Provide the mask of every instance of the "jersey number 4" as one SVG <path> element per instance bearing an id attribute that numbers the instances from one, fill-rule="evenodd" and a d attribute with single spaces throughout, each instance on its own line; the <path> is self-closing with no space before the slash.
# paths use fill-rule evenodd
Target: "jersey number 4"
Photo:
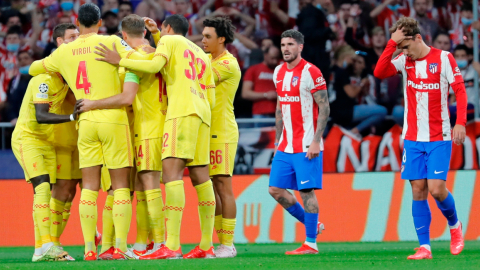
<path id="1" fill-rule="evenodd" d="M 90 94 L 90 90 L 91 84 L 88 80 L 88 78 L 86 66 L 86 61 L 80 61 L 77 71 L 76 82 L 76 86 L 77 90 L 82 89 L 84 90 L 85 94 Z"/>
<path id="2" fill-rule="evenodd" d="M 190 60 L 189 64 L 190 68 L 185 70 L 185 74 L 187 78 L 191 80 L 195 80 L 196 78 L 200 81 L 200 80 L 203 76 L 205 72 L 206 67 L 206 63 L 200 58 L 195 58 L 195 56 L 192 51 L 191 51 L 187 49 L 187 50 L 184 51 L 184 57 Z M 201 66 L 201 70 L 197 77 L 196 67 L 195 64 L 199 66 Z M 202 90 L 205 90 L 205 85 L 200 83 L 200 85 L 202 88 Z"/>

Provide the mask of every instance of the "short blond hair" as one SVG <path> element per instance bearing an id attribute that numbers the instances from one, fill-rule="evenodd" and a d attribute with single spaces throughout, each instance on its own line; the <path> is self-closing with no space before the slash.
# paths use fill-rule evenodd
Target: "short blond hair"
<path id="1" fill-rule="evenodd" d="M 352 54 L 353 56 L 355 53 L 355 51 L 348 45 L 343 45 L 338 48 L 337 49 L 334 54 L 334 59 L 337 60 L 341 59 L 346 55 Z"/>

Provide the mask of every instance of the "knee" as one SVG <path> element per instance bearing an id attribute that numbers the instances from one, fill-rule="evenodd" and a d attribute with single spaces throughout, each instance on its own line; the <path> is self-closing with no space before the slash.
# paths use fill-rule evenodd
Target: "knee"
<path id="1" fill-rule="evenodd" d="M 438 188 L 437 188 L 430 189 L 430 193 L 434 199 L 441 202 L 442 201 L 448 196 L 448 191 L 446 189 Z"/>
<path id="2" fill-rule="evenodd" d="M 270 186 L 269 189 L 269 193 L 273 198 L 277 198 L 279 194 L 279 188 Z"/>
<path id="3" fill-rule="evenodd" d="M 416 200 L 426 200 L 427 198 L 428 192 L 427 194 L 426 190 L 427 192 L 426 187 L 419 185 L 412 185 L 412 191 L 413 199 Z"/>

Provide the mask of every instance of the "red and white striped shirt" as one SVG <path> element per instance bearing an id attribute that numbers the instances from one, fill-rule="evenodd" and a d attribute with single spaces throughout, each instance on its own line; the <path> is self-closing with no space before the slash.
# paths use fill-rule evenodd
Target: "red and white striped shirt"
<path id="1" fill-rule="evenodd" d="M 283 130 L 279 143 L 278 150 L 287 153 L 297 153 L 306 152 L 309 146 L 313 140 L 317 125 L 318 111 L 318 107 L 313 97 L 313 93 L 318 91 L 327 89 L 325 80 L 321 72 L 317 67 L 303 59 L 302 59 L 298 65 L 292 69 L 287 69 L 287 62 L 277 66 L 274 72 L 273 79 L 276 89 L 282 112 L 283 124 Z M 323 138 L 320 144 L 320 148 L 323 152 Z"/>
<path id="2" fill-rule="evenodd" d="M 423 142 L 440 141 L 447 141 L 451 140 L 451 127 L 449 119 L 448 97 L 450 84 L 456 91 L 458 111 L 457 124 L 461 124 L 465 125 L 466 111 L 466 98 L 465 89 L 463 85 L 463 78 L 454 58 L 451 53 L 430 47 L 430 52 L 424 57 L 419 59 L 413 60 L 402 53 L 390 62 L 392 66 L 386 66 L 385 60 L 388 59 L 388 55 L 394 51 L 396 47 L 396 43 L 390 40 L 376 67 L 375 76 L 380 78 L 391 76 L 391 69 L 393 69 L 393 74 L 398 73 L 403 75 L 403 79 L 405 103 L 403 138 L 407 140 Z"/>

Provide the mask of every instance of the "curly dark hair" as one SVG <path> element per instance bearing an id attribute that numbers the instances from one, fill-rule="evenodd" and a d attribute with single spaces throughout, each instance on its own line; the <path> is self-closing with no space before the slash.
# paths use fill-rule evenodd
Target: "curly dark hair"
<path id="1" fill-rule="evenodd" d="M 225 39 L 224 45 L 234 42 L 234 34 L 236 29 L 233 25 L 231 20 L 227 17 L 214 17 L 216 18 L 206 19 L 203 22 L 204 27 L 210 27 L 214 28 L 218 37 L 224 37 Z"/>

